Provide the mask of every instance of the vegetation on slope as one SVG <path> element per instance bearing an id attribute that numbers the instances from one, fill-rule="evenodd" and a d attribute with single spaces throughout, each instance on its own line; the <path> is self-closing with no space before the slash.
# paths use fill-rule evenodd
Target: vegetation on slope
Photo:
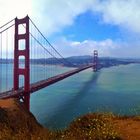
<path id="1" fill-rule="evenodd" d="M 80 117 L 73 121 L 70 125 L 66 130 L 55 132 L 57 133 L 52 133 L 52 137 L 54 140 L 58 138 L 62 140 L 120 140 L 119 134 L 118 134 L 113 125 L 111 120 L 113 116 L 108 114 L 87 114 L 87 115 Z"/>
<path id="2" fill-rule="evenodd" d="M 36 120 L 34 116 L 30 113 L 16 100 L 12 99 L 7 99 L 9 100 L 0 100 L 0 140 L 119 140 L 124 139 L 128 140 L 131 139 L 136 140 L 140 139 L 140 131 L 139 127 L 140 125 L 140 121 L 139 117 L 118 117 L 108 113 L 109 114 L 97 114 L 99 113 L 88 114 L 84 116 L 80 117 L 76 119 L 64 130 L 51 131 L 46 128 L 43 128 Z"/>

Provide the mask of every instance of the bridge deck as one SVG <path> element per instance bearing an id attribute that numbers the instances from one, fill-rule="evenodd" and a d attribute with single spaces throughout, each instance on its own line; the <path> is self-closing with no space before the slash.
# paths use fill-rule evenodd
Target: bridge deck
<path id="1" fill-rule="evenodd" d="M 61 74 L 58 75 L 47 79 L 46 80 L 42 80 L 38 82 L 36 82 L 30 85 L 30 91 L 28 92 L 32 93 L 37 91 L 48 86 L 53 84 L 66 78 L 80 72 L 89 68 L 93 67 L 95 65 L 91 64 L 93 65 L 86 66 L 79 68 L 78 68 L 74 70 L 72 70 L 68 72 Z M 19 89 L 15 91 L 16 90 L 11 90 L 4 92 L 0 93 L 0 99 L 15 97 L 22 96 L 22 95 L 24 92 L 24 88 L 22 87 L 20 88 Z"/>

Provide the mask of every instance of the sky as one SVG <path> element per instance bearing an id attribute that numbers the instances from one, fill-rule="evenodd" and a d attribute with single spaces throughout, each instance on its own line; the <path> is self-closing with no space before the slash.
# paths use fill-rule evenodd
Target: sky
<path id="1" fill-rule="evenodd" d="M 100 56 L 111 57 L 122 57 L 129 58 L 131 57 L 140 58 L 140 0 L 0 0 L 0 26 L 14 17 L 23 18 L 28 14 L 47 38 L 64 57 L 82 55 L 93 55 L 93 50 L 97 49 Z"/>

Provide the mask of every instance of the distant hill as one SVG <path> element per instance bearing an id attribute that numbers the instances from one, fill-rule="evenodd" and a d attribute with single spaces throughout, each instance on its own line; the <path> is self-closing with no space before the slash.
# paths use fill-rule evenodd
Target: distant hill
<path id="1" fill-rule="evenodd" d="M 85 65 L 92 64 L 93 62 L 93 56 L 85 55 L 83 56 L 73 56 L 65 58 L 51 58 L 43 59 L 45 58 L 36 59 L 32 59 L 29 61 L 33 64 L 43 64 L 41 65 L 49 64 L 47 65 L 51 64 L 55 64 L 71 67 L 77 67 Z M 116 58 L 104 57 L 100 57 L 99 60 L 99 68 L 104 67 L 108 67 L 116 65 L 125 64 L 136 63 L 140 63 L 140 59 L 133 59 Z M 12 63 L 13 63 L 13 59 L 1 59 L 0 62 L 1 64 Z M 22 60 L 21 58 L 20 63 L 23 63 L 23 59 Z"/>

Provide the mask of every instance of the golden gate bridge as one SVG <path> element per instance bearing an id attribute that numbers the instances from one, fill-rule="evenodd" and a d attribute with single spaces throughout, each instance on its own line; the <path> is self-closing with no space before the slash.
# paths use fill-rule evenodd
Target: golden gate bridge
<path id="1" fill-rule="evenodd" d="M 93 68 L 94 73 L 98 70 L 98 54 L 97 50 L 94 50 L 93 63 L 88 65 L 81 66 L 77 68 L 64 72 L 56 74 L 53 74 L 53 69 L 55 69 L 55 66 L 50 69 L 47 68 L 47 58 L 54 58 L 50 60 L 50 65 L 55 65 L 54 60 L 61 64 L 66 65 L 64 64 L 74 65 L 65 58 L 59 52 L 48 40 L 42 33 L 33 21 L 27 16 L 25 18 L 21 19 L 16 18 L 11 20 L 2 26 L 0 28 L 0 65 L 1 63 L 0 70 L 0 99 L 12 98 L 16 98 L 20 100 L 25 106 L 30 111 L 30 94 L 64 79 L 68 77 L 78 73 L 89 68 Z M 43 65 L 40 70 L 41 71 L 36 71 L 35 66 L 36 68 L 35 61 L 43 59 Z M 41 78 L 38 74 L 43 71 Z M 11 74 L 12 79 L 11 80 L 9 74 Z M 52 72 L 47 72 L 51 70 Z"/>

